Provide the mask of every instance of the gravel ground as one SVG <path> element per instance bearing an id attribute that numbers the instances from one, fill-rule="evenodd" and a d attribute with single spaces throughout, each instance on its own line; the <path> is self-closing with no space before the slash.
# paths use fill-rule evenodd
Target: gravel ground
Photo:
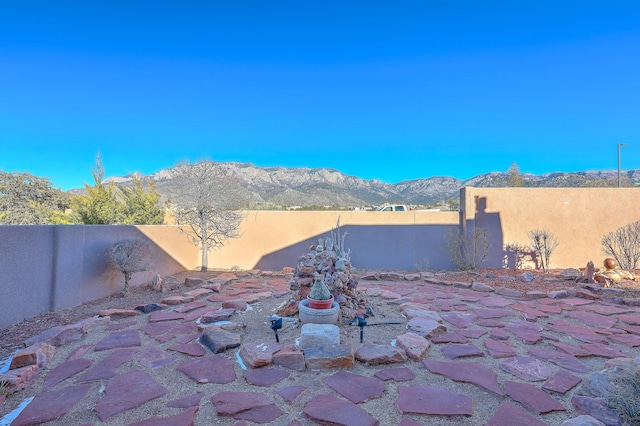
<path id="1" fill-rule="evenodd" d="M 109 308 L 131 308 L 141 304 L 157 303 L 168 296 L 180 293 L 186 289 L 180 288 L 170 293 L 160 293 L 153 291 L 149 284 L 132 288 L 127 298 L 116 295 L 86 303 L 80 306 L 55 313 L 45 313 L 0 330 L 0 360 L 22 347 L 25 340 L 53 326 L 70 324 L 95 315 L 99 310 Z M 405 363 L 417 376 L 416 382 L 422 386 L 437 385 L 470 396 L 473 402 L 474 418 L 458 417 L 430 419 L 418 417 L 423 424 L 442 424 L 473 425 L 488 419 L 504 399 L 472 384 L 454 382 L 445 377 L 432 374 L 418 362 L 409 361 Z M 473 282 L 477 281 L 495 287 L 503 287 L 524 292 L 532 290 L 549 291 L 577 287 L 574 282 L 561 279 L 557 269 L 546 275 L 538 271 L 529 271 L 537 277 L 531 284 L 516 279 L 526 271 L 520 270 L 499 269 L 468 272 L 436 272 L 437 278 L 449 281 Z M 269 328 L 268 318 L 285 299 L 273 297 L 252 306 L 252 310 L 238 314 L 234 321 L 243 323 L 243 343 L 275 343 L 273 332 Z M 406 319 L 400 314 L 398 306 L 389 304 L 379 297 L 370 297 L 377 316 L 368 319 L 369 323 L 400 321 L 402 325 L 387 325 L 365 329 L 365 342 L 388 344 L 399 335 L 406 332 Z M 298 419 L 305 425 L 314 424 L 302 417 L 303 402 L 322 391 L 324 378 L 336 372 L 331 370 L 291 373 L 285 386 L 300 385 L 306 387 L 305 398 L 299 398 L 287 406 L 285 415 L 273 424 Z M 398 424 L 403 416 L 389 403 L 397 399 L 399 382 L 388 381 L 385 398 L 376 398 L 358 405 L 379 420 L 381 426 Z M 189 395 L 195 391 L 192 381 L 174 369 L 163 369 L 151 373 L 155 379 L 179 394 Z M 132 418 L 118 418 L 123 424 L 153 415 L 169 415 L 175 413 L 167 410 L 160 399 L 126 413 Z M 96 394 L 96 401 L 86 400 L 64 419 L 68 423 L 52 422 L 47 424 L 80 424 L 96 421 L 92 409 L 98 398 Z M 94 344 L 107 335 L 107 331 L 91 333 L 80 342 L 58 348 L 53 365 L 58 365 L 79 344 Z M 44 375 L 40 374 L 20 396 L 7 401 L 0 411 L 6 413 L 25 398 L 36 394 L 42 387 Z M 359 328 L 354 326 L 342 326 L 341 341 L 359 347 Z M 498 383 L 514 379 L 498 367 L 504 360 L 484 356 L 483 363 L 498 373 Z M 262 391 L 243 380 L 238 380 L 222 387 L 229 391 Z M 285 327 L 280 332 L 280 341 L 286 344 L 294 342 L 299 335 L 299 328 Z M 564 412 L 544 415 L 544 421 L 559 425 L 564 419 L 576 416 L 575 412 Z M 221 271 L 201 272 L 188 271 L 175 275 L 181 281 L 186 277 L 214 278 Z M 381 370 L 395 365 L 373 367 L 357 362 L 353 373 L 371 376 L 371 369 Z M 202 403 L 197 418 L 216 418 L 215 405 Z M 517 353 L 527 352 L 524 343 L 519 343 L 517 338 L 510 341 Z M 429 359 L 447 361 L 439 352 L 430 349 Z M 565 407 L 572 409 L 569 394 L 557 398 Z M 217 418 L 217 425 L 232 425 L 237 422 L 230 418 Z M 591 367 L 603 361 L 597 358 L 581 359 Z M 146 315 L 134 318 L 141 325 L 146 324 Z M 638 283 L 625 283 L 628 288 L 639 288 Z M 242 377 L 240 366 L 236 363 L 236 376 Z M 367 286 L 370 281 L 360 281 Z M 357 271 L 362 274 L 370 271 Z"/>

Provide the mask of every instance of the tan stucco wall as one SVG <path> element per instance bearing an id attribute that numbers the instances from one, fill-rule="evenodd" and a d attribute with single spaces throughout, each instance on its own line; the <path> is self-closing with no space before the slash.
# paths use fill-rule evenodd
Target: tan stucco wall
<path id="1" fill-rule="evenodd" d="M 354 265 L 361 268 L 367 257 L 373 254 L 382 258 L 376 263 L 382 268 L 391 268 L 403 264 L 413 268 L 417 260 L 424 259 L 422 246 L 430 242 L 423 239 L 439 239 L 446 228 L 458 225 L 459 217 L 457 212 L 412 211 L 406 212 L 335 211 L 248 211 L 241 226 L 242 238 L 230 240 L 227 245 L 217 250 L 212 251 L 209 257 L 209 267 L 227 269 L 235 266 L 241 269 L 266 268 L 270 265 L 295 266 L 298 256 L 304 253 L 311 244 L 315 244 L 318 238 L 323 237 L 335 227 L 339 218 L 343 232 L 347 232 L 345 245 L 352 250 L 352 258 Z M 441 253 L 435 253 L 435 258 L 441 257 Z M 438 248 L 439 252 L 441 243 L 437 242 Z"/>
<path id="2" fill-rule="evenodd" d="M 468 187 L 461 190 L 461 206 L 467 206 L 463 214 L 468 227 L 476 226 L 490 229 L 501 249 L 508 243 L 530 244 L 526 232 L 536 229 L 547 229 L 557 237 L 559 244 L 551 256 L 551 268 L 584 267 L 588 261 L 592 260 L 599 266 L 605 257 L 601 252 L 601 240 L 604 235 L 630 223 L 640 220 L 640 189 L 636 188 L 476 188 Z"/>

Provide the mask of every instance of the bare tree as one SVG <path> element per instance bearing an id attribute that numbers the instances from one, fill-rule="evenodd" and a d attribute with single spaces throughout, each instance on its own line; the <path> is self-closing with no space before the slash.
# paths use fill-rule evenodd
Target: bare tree
<path id="1" fill-rule="evenodd" d="M 613 257 L 621 268 L 626 269 L 635 269 L 640 259 L 640 221 L 636 221 L 607 234 L 602 239 L 602 250 L 603 254 Z"/>
<path id="2" fill-rule="evenodd" d="M 202 251 L 201 270 L 206 272 L 208 263 L 208 253 L 210 249 L 224 246 L 229 239 L 240 237 L 239 227 L 245 215 L 239 210 L 243 202 L 238 184 L 234 182 L 227 170 L 218 163 L 207 160 L 202 160 L 195 163 L 183 162 L 174 169 L 174 175 L 170 192 L 170 203 L 175 219 L 181 230 L 187 234 L 195 245 L 199 245 Z"/>
<path id="3" fill-rule="evenodd" d="M 123 292 L 124 297 L 128 295 L 129 285 L 129 281 L 134 273 L 148 270 L 150 265 L 149 262 L 150 248 L 146 241 L 139 239 L 117 241 L 107 252 L 107 259 L 110 265 L 115 269 L 123 273 L 125 281 Z"/>
<path id="4" fill-rule="evenodd" d="M 545 273 L 548 272 L 550 263 L 550 257 L 552 253 L 559 244 L 555 235 L 546 229 L 538 229 L 527 232 L 531 243 L 531 251 L 536 255 L 540 262 L 541 267 Z"/>
<path id="5" fill-rule="evenodd" d="M 461 270 L 470 270 L 480 268 L 487 258 L 489 254 L 490 245 L 488 237 L 489 231 L 483 228 L 474 228 L 472 233 L 467 236 L 458 228 L 448 230 L 445 236 L 445 247 L 449 254 L 452 262 Z"/>

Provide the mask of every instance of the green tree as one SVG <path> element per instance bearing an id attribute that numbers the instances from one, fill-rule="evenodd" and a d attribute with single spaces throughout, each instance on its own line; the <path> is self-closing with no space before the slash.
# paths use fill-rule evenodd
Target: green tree
<path id="1" fill-rule="evenodd" d="M 123 224 L 137 224 L 158 225 L 164 223 L 165 209 L 160 205 L 161 194 L 156 190 L 154 182 L 150 179 L 146 179 L 146 188 L 144 182 L 133 175 L 133 186 L 118 185 L 118 190 L 121 197 L 122 204 Z"/>
<path id="2" fill-rule="evenodd" d="M 122 206 L 118 199 L 116 185 L 112 183 L 103 184 L 104 173 L 104 169 L 102 165 L 100 154 L 97 155 L 96 162 L 96 168 L 91 170 L 94 180 L 94 186 L 84 184 L 87 194 L 79 195 L 73 198 L 72 203 L 72 207 L 73 215 L 77 222 L 85 224 L 112 224 L 121 223 L 123 218 Z"/>
<path id="3" fill-rule="evenodd" d="M 104 169 L 102 165 L 100 154 L 97 155 L 96 162 L 96 168 L 92 170 L 94 181 L 93 185 L 84 184 L 87 193 L 74 197 L 72 201 L 74 219 L 77 223 L 90 224 L 122 224 L 151 225 L 162 224 L 164 220 L 164 209 L 160 203 L 161 196 L 150 179 L 145 182 L 133 175 L 133 186 L 117 185 L 113 183 L 103 183 Z"/>
<path id="4" fill-rule="evenodd" d="M 510 187 L 524 187 L 524 181 L 521 173 L 516 163 L 517 162 L 513 162 L 508 171 L 508 180 L 507 185 Z"/>
<path id="5" fill-rule="evenodd" d="M 0 224 L 15 225 L 70 223 L 70 218 L 64 213 L 70 204 L 69 196 L 59 189 L 53 187 L 51 182 L 46 178 L 38 177 L 28 173 L 15 172 L 11 173 L 0 172 Z"/>

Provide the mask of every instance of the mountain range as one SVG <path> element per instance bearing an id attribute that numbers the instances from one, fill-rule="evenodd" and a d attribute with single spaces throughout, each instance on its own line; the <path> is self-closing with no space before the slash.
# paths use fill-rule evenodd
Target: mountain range
<path id="1" fill-rule="evenodd" d="M 465 181 L 450 177 L 434 177 L 412 180 L 391 184 L 376 180 L 366 180 L 344 174 L 336 170 L 324 168 L 257 167 L 249 163 L 224 162 L 218 163 L 219 167 L 223 167 L 238 184 L 251 206 L 330 206 L 351 207 L 395 203 L 421 205 L 434 205 L 443 204 L 450 200 L 457 200 L 460 188 L 467 186 L 482 187 L 508 187 L 509 172 L 493 172 L 476 176 Z M 541 175 L 521 174 L 525 187 L 576 187 L 617 185 L 617 171 L 608 171 L 558 172 Z M 143 177 L 151 179 L 160 193 L 165 195 L 170 187 L 174 169 L 169 167 L 149 176 L 136 174 L 137 178 Z M 640 183 L 640 169 L 622 172 L 622 178 L 627 185 Z M 132 182 L 132 176 L 108 178 L 104 181 L 127 185 Z"/>

